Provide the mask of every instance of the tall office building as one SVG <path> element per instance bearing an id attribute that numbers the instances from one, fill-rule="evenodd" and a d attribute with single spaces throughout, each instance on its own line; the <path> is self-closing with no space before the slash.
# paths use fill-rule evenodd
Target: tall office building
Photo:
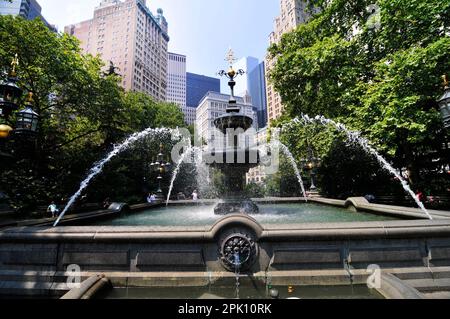
<path id="1" fill-rule="evenodd" d="M 264 62 L 260 63 L 258 59 L 253 57 L 245 57 L 235 63 L 233 66 L 235 70 L 241 69 L 246 72 L 243 77 L 238 80 L 235 89 L 235 91 L 239 96 L 250 95 L 252 99 L 252 103 L 257 113 L 258 119 L 258 127 L 261 128 L 267 126 L 267 117 L 266 88 Z"/>
<path id="2" fill-rule="evenodd" d="M 283 34 L 291 31 L 300 24 L 306 23 L 311 17 L 311 14 L 307 11 L 308 7 L 308 1 L 302 0 L 281 0 L 280 6 L 281 8 L 281 14 L 274 20 L 274 31 L 270 34 L 269 39 L 270 45 L 279 43 Z M 276 62 L 276 59 L 270 59 L 268 56 L 266 59 L 265 68 L 267 88 L 267 98 L 268 118 L 269 122 L 281 116 L 283 111 L 282 101 L 280 96 L 274 89 L 273 85 L 269 84 L 268 77 L 270 71 L 274 66 Z"/>
<path id="3" fill-rule="evenodd" d="M 267 108 L 266 84 L 265 67 L 265 62 L 261 62 L 254 70 L 250 72 L 249 77 L 251 85 L 250 92 L 253 100 L 253 104 L 257 107 L 256 108 L 258 119 L 258 126 L 261 130 L 261 128 L 267 127 L 268 123 Z"/>
<path id="4" fill-rule="evenodd" d="M 185 123 L 191 125 L 195 123 L 196 117 L 196 108 L 186 106 L 187 85 L 186 66 L 186 56 L 178 54 L 173 53 L 169 53 L 168 58 L 168 80 L 167 97 L 167 101 L 175 103 L 179 106 L 184 115 Z"/>
<path id="5" fill-rule="evenodd" d="M 220 92 L 221 85 L 220 83 L 220 79 L 191 73 L 187 73 L 187 107 L 197 108 L 205 95 L 209 92 Z"/>
<path id="6" fill-rule="evenodd" d="M 167 97 L 168 39 L 168 24 L 161 9 L 157 9 L 157 16 L 153 15 L 146 5 L 146 0 L 103 0 L 95 10 L 93 19 L 65 27 L 65 32 L 78 38 L 84 51 L 93 55 L 100 54 L 102 58 L 108 65 L 111 60 L 119 69 L 118 73 L 122 76 L 122 86 L 127 90 L 137 91 L 146 93 L 159 101 L 165 101 Z"/>
<path id="7" fill-rule="evenodd" d="M 200 102 L 197 110 L 196 127 L 199 137 L 203 139 L 207 144 L 211 145 L 212 142 L 218 142 L 214 135 L 215 131 L 214 121 L 216 118 L 226 114 L 226 109 L 229 104 L 230 95 L 223 94 L 215 92 L 207 92 L 207 93 Z M 237 104 L 241 109 L 241 113 L 255 120 L 256 116 L 253 105 L 251 103 L 251 99 L 248 95 L 243 97 L 236 97 Z"/>
<path id="8" fill-rule="evenodd" d="M 168 62 L 167 101 L 175 103 L 181 108 L 186 107 L 186 56 L 174 53 L 168 52 Z"/>
<path id="9" fill-rule="evenodd" d="M 34 18 L 39 18 L 46 24 L 48 28 L 55 32 L 57 31 L 55 26 L 49 24 L 43 16 L 41 12 L 42 8 L 36 0 L 12 0 L 11 2 L 5 1 L 0 1 L 0 15 L 9 15 L 20 16 L 26 19 L 31 20 L 36 19 Z"/>

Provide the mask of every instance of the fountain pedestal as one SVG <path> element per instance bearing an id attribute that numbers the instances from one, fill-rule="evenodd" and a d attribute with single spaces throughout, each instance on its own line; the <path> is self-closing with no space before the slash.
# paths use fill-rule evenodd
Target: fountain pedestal
<path id="1" fill-rule="evenodd" d="M 259 213 L 259 208 L 251 199 L 247 197 L 244 190 L 246 182 L 245 177 L 250 169 L 257 166 L 260 161 L 259 157 L 259 153 L 257 149 L 240 149 L 235 148 L 224 150 L 207 154 L 206 156 L 213 156 L 215 161 L 210 158 L 210 166 L 221 171 L 223 176 L 222 182 L 224 186 L 224 192 L 220 195 L 222 200 L 215 208 L 215 214 L 219 215 L 223 215 L 239 213 L 248 214 L 255 214 Z"/>

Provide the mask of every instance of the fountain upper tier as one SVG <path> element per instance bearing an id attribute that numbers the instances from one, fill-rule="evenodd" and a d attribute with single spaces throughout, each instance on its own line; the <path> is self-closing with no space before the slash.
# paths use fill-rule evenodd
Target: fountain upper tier
<path id="1" fill-rule="evenodd" d="M 226 134 L 228 129 L 232 129 L 234 130 L 238 129 L 242 129 L 246 131 L 252 127 L 253 123 L 253 119 L 245 115 L 236 113 L 228 111 L 227 109 L 228 113 L 215 119 L 214 123 L 215 127 L 219 130 L 224 134 Z"/>

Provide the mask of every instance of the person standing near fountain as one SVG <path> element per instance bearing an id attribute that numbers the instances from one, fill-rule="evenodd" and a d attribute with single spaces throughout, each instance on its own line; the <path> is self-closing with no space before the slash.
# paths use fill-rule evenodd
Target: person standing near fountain
<path id="1" fill-rule="evenodd" d="M 52 218 L 58 217 L 59 213 L 59 210 L 56 204 L 55 205 L 55 201 L 52 201 L 50 205 L 48 206 L 47 211 L 47 212 L 52 214 Z"/>
<path id="2" fill-rule="evenodd" d="M 157 199 L 155 194 L 151 193 L 150 192 L 147 198 L 147 202 L 150 204 L 154 204 L 155 203 Z"/>
<path id="3" fill-rule="evenodd" d="M 194 190 L 193 195 L 192 193 L 192 197 L 193 201 L 197 201 L 199 200 L 199 196 L 197 190 Z"/>

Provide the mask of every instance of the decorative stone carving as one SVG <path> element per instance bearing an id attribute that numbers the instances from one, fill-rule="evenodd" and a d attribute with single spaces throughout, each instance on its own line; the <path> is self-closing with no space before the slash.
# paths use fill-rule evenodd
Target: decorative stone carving
<path id="1" fill-rule="evenodd" d="M 227 270 L 235 272 L 248 271 L 255 262 L 258 252 L 258 247 L 252 234 L 244 230 L 237 230 L 224 236 L 223 236 L 219 243 L 220 251 L 219 253 L 222 264 Z"/>

